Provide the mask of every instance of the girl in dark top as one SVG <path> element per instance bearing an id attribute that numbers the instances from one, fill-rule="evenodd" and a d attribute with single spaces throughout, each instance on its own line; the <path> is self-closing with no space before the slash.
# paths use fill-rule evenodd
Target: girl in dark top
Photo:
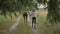
<path id="1" fill-rule="evenodd" d="M 24 20 L 24 24 L 27 25 L 27 24 L 28 12 L 26 9 L 23 13 Z"/>

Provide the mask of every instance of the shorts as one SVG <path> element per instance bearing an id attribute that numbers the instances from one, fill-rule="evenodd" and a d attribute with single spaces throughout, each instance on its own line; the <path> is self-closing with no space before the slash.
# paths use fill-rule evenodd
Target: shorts
<path id="1" fill-rule="evenodd" d="M 23 14 L 23 17 L 27 17 L 29 15 L 27 14 Z"/>
<path id="2" fill-rule="evenodd" d="M 32 23 L 35 23 L 36 25 L 36 17 L 32 17 Z"/>

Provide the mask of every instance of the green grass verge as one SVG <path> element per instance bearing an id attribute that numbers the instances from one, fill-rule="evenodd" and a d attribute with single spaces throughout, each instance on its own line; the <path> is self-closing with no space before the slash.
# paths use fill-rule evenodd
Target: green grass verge
<path id="1" fill-rule="evenodd" d="M 45 15 L 39 15 L 38 13 L 37 20 L 37 24 L 39 31 L 40 29 L 42 33 L 40 34 L 60 34 L 60 23 L 52 25 L 47 21 L 47 16 Z"/>
<path id="2" fill-rule="evenodd" d="M 8 30 L 11 25 L 16 21 L 17 17 L 14 16 L 14 14 L 12 14 L 12 20 L 11 18 L 8 14 L 7 17 L 8 18 L 4 17 L 6 16 L 0 15 L 0 34 L 5 34 Z"/>

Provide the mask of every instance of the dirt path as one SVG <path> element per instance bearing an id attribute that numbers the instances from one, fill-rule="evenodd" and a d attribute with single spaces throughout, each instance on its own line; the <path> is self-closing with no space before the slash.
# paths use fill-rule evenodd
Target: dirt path
<path id="1" fill-rule="evenodd" d="M 8 31 L 7 34 L 12 34 L 12 33 L 16 28 L 19 23 L 19 22 L 21 18 L 21 16 L 19 16 L 19 17 L 15 23 L 15 24 L 12 25 Z M 38 29 L 38 27 L 35 29 L 34 29 L 30 26 L 32 26 L 32 22 L 31 24 L 32 21 L 29 17 L 28 19 L 29 25 L 31 28 L 31 29 L 34 33 L 35 34 L 41 34 L 42 33 L 41 30 Z M 40 15 L 44 15 L 46 13 L 44 12 L 36 12 Z"/>
<path id="2" fill-rule="evenodd" d="M 6 34 L 12 34 L 13 30 L 15 30 L 17 26 L 18 25 L 20 20 L 22 16 L 19 16 L 15 23 L 12 25 Z"/>

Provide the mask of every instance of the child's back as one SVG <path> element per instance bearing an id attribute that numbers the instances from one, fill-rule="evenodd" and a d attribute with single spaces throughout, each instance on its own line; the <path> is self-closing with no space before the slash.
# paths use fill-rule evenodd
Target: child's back
<path id="1" fill-rule="evenodd" d="M 36 17 L 36 12 L 37 11 L 33 10 L 32 15 L 32 17 Z"/>

